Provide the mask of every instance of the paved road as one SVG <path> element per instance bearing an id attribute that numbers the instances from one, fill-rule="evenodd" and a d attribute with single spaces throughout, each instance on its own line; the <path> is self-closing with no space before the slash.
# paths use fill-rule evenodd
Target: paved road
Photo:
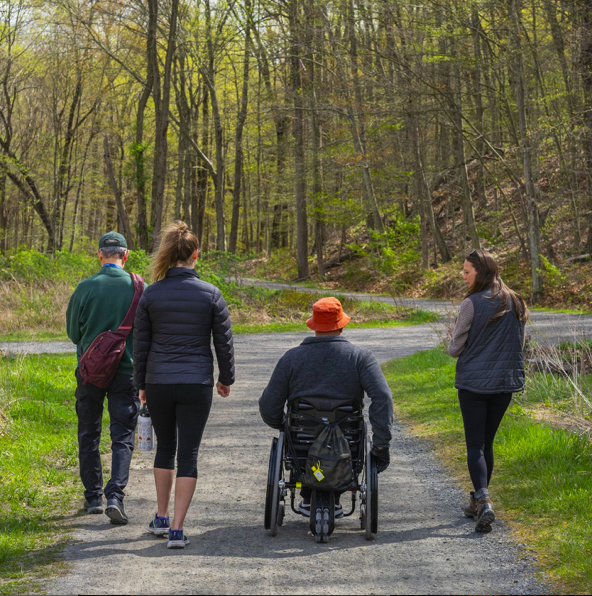
<path id="1" fill-rule="evenodd" d="M 274 539 L 263 530 L 264 489 L 270 444 L 274 433 L 260 422 L 256 403 L 280 354 L 299 343 L 306 334 L 238 335 L 236 342 L 238 380 L 229 399 L 216 398 L 200 452 L 198 489 L 185 526 L 192 543 L 183 551 L 167 551 L 164 540 L 146 533 L 146 527 L 155 510 L 155 494 L 151 472 L 152 454 L 135 453 L 126 505 L 132 522 L 126 527 L 111 526 L 105 516 L 76 517 L 76 542 L 67 547 L 64 558 L 71 562 L 71 572 L 50 586 L 50 593 L 211 594 L 507 594 L 546 593 L 549 588 L 536 579 L 531 560 L 510 537 L 508 529 L 499 523 L 492 534 L 484 536 L 473 533 L 473 523 L 460 515 L 465 496 L 451 480 L 425 444 L 415 439 L 399 424 L 395 427 L 391 466 L 380 478 L 379 534 L 374 542 L 365 541 L 357 517 L 341 520 L 328 545 L 316 545 L 303 519 L 288 511 L 285 525 Z M 382 361 L 433 347 L 437 338 L 429 325 L 415 327 L 350 330 L 347 337 L 372 349 Z"/>

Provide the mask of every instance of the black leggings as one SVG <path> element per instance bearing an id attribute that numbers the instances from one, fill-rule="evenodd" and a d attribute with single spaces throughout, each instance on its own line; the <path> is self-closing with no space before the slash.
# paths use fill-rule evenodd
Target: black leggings
<path id="1" fill-rule="evenodd" d="M 190 477 L 197 478 L 197 460 L 200 443 L 209 414 L 212 402 L 213 388 L 202 384 L 176 384 L 172 385 L 146 384 L 146 400 L 157 439 L 157 450 L 153 467 L 173 470 L 177 452 L 177 477 Z"/>
<path id="2" fill-rule="evenodd" d="M 460 389 L 459 394 L 460 406 L 463 418 L 467 450 L 467 461 L 470 475 L 475 491 L 489 486 L 494 466 L 494 460 L 493 445 L 495 436 L 502 419 L 512 399 L 512 393 L 480 394 Z"/>

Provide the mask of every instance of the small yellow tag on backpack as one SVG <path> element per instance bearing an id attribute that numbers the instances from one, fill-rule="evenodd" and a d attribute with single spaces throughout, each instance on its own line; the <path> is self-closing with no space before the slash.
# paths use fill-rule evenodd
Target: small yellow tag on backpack
<path id="1" fill-rule="evenodd" d="M 323 480 L 325 477 L 323 473 L 322 472 L 320 465 L 320 461 L 317 461 L 317 465 L 311 467 L 314 476 L 319 482 Z"/>

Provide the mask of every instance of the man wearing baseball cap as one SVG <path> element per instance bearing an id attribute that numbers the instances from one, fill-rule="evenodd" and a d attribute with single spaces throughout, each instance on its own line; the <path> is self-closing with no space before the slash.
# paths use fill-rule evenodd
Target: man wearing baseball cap
<path id="1" fill-rule="evenodd" d="M 373 432 L 373 453 L 377 459 L 379 472 L 384 471 L 390 463 L 389 448 L 393 418 L 393 404 L 391 391 L 376 359 L 370 350 L 356 346 L 342 336 L 343 328 L 352 320 L 343 311 L 340 301 L 333 297 L 318 300 L 313 306 L 313 315 L 305 324 L 316 333 L 314 337 L 307 337 L 300 345 L 286 352 L 276 365 L 269 383 L 259 400 L 260 413 L 264 422 L 275 429 L 283 429 L 285 403 L 302 397 L 321 396 L 329 398 L 349 398 L 362 404 L 365 392 L 370 399 L 369 416 Z M 300 512 L 309 516 L 311 491 L 303 488 L 301 494 L 303 499 L 298 507 Z M 343 507 L 339 504 L 335 505 L 335 517 L 343 517 Z"/>
<path id="2" fill-rule="evenodd" d="M 134 435 L 139 408 L 137 393 L 133 383 L 132 342 L 134 337 L 131 332 L 128 337 L 125 350 L 116 374 L 108 387 L 103 389 L 83 380 L 77 368 L 76 410 L 78 418 L 79 462 L 85 498 L 84 508 L 87 513 L 96 514 L 103 513 L 103 493 L 107 499 L 106 513 L 114 524 L 128 524 L 128 518 L 123 507 L 124 489 L 127 485 L 134 442 Z M 120 234 L 112 230 L 99 239 L 98 254 L 102 269 L 97 274 L 79 283 L 70 299 L 66 315 L 68 336 L 77 346 L 78 360 L 100 333 L 118 328 L 126 315 L 134 297 L 133 278 L 123 270 L 129 254 L 126 239 Z M 99 447 L 102 423 L 103 406 L 105 395 L 108 399 L 112 448 L 111 478 L 103 490 L 103 480 Z"/>

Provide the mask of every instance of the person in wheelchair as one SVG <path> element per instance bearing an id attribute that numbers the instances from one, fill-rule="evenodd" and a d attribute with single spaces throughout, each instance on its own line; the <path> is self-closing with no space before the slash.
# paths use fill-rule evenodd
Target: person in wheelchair
<path id="1" fill-rule="evenodd" d="M 285 353 L 276 365 L 269 382 L 258 403 L 262 419 L 271 428 L 283 430 L 285 422 L 285 405 L 300 398 L 320 397 L 338 399 L 348 398 L 362 405 L 365 392 L 370 399 L 369 416 L 373 431 L 372 452 L 376 459 L 378 473 L 384 471 L 390 463 L 389 447 L 393 417 L 393 405 L 392 394 L 377 360 L 370 350 L 354 345 L 342 336 L 343 329 L 352 319 L 344 313 L 341 302 L 332 296 L 318 301 L 313 305 L 313 315 L 305 324 L 316 333 L 314 337 L 308 337 L 298 346 Z M 310 516 L 311 489 L 302 486 L 298 511 L 306 516 Z M 335 496 L 335 518 L 343 517 L 343 507 L 339 502 L 339 492 Z"/>

